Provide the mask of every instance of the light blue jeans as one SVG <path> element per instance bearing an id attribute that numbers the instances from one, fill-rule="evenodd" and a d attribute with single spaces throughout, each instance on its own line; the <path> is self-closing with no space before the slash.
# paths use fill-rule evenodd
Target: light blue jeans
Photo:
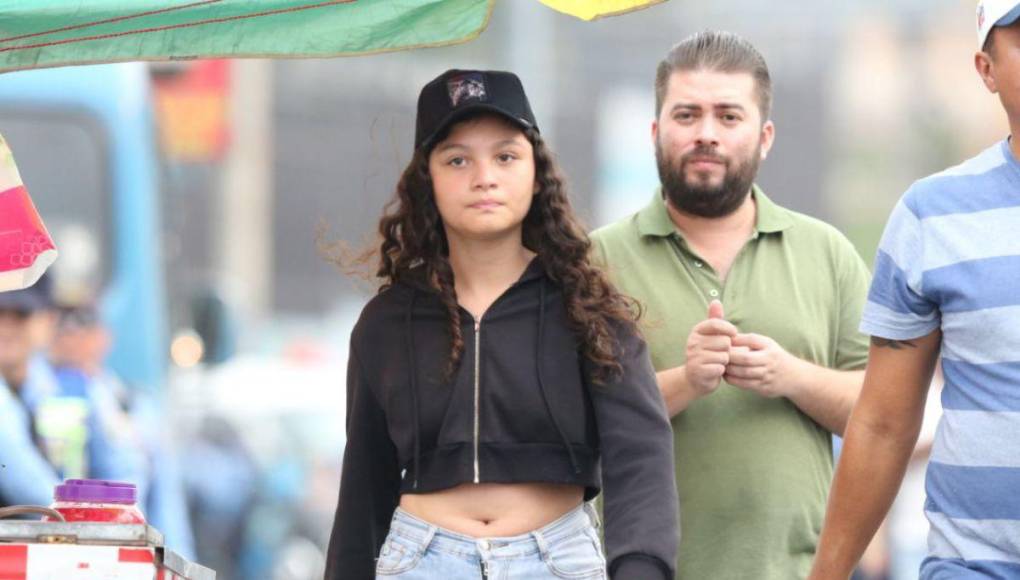
<path id="1" fill-rule="evenodd" d="M 376 575 L 377 580 L 534 580 L 557 579 L 582 580 L 608 580 L 605 559 L 597 531 L 598 519 L 593 507 L 583 504 L 555 521 L 535 531 L 511 537 L 473 538 L 432 525 L 409 514 L 399 508 L 395 511 L 389 532 L 377 560 Z"/>

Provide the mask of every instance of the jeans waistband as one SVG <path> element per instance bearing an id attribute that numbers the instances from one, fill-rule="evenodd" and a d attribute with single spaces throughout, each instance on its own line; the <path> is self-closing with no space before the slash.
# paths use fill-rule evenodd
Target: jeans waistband
<path id="1" fill-rule="evenodd" d="M 556 520 L 536 530 L 519 535 L 504 537 L 484 537 L 478 538 L 465 535 L 431 524 L 412 515 L 398 507 L 393 516 L 390 532 L 414 543 L 423 551 L 430 547 L 447 552 L 467 555 L 478 554 L 484 558 L 517 557 L 535 553 L 546 553 L 549 547 L 586 529 L 598 527 L 598 516 L 594 508 L 588 503 L 583 503 Z"/>

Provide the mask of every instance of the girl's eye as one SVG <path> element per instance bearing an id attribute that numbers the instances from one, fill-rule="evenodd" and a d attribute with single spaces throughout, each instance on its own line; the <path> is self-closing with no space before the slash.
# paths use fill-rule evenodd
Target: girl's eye
<path id="1" fill-rule="evenodd" d="M 447 161 L 447 165 L 455 167 L 463 167 L 466 163 L 466 159 L 462 157 L 453 157 Z"/>
<path id="2" fill-rule="evenodd" d="M 516 159 L 516 155 L 509 153 L 502 153 L 496 158 L 502 163 L 508 163 Z"/>

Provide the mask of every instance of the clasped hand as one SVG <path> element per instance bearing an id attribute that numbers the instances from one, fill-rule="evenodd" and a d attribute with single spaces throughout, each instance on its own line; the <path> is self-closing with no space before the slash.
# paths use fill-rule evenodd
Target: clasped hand
<path id="1" fill-rule="evenodd" d="M 788 376 L 794 366 L 794 357 L 787 352 L 774 340 L 767 336 L 751 333 L 740 333 L 734 325 L 724 319 L 723 305 L 716 299 L 709 304 L 708 317 L 693 328 L 687 340 L 685 371 L 688 383 L 700 397 L 715 391 L 723 380 L 736 387 L 752 391 L 769 398 L 787 395 L 785 388 L 792 383 Z"/>

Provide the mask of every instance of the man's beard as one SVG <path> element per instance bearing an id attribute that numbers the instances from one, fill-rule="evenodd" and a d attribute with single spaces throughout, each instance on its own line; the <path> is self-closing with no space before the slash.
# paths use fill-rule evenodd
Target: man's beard
<path id="1" fill-rule="evenodd" d="M 667 158 L 661 144 L 656 141 L 656 159 L 663 192 L 671 205 L 679 211 L 699 217 L 714 218 L 726 216 L 734 212 L 743 202 L 750 190 L 759 167 L 761 156 L 761 142 L 750 155 L 744 160 L 720 157 L 711 147 L 700 147 L 680 157 L 677 164 Z M 692 157 L 706 158 L 716 160 L 723 164 L 725 172 L 722 182 L 717 186 L 712 186 L 706 183 L 689 183 L 685 177 L 687 165 Z M 735 161 L 739 161 L 737 165 L 730 165 Z"/>

